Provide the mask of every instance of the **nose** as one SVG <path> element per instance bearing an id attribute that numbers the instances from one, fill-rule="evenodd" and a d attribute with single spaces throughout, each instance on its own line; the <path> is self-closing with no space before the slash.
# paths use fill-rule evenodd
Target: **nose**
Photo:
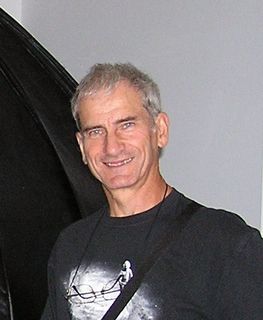
<path id="1" fill-rule="evenodd" d="M 123 143 L 117 133 L 113 131 L 114 132 L 107 132 L 106 136 L 105 134 L 104 146 L 104 150 L 105 154 L 113 156 L 117 155 L 121 152 L 123 147 Z"/>

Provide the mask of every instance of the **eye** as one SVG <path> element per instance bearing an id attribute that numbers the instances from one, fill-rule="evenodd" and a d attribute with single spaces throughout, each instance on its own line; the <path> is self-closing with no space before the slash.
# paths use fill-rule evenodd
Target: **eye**
<path id="1" fill-rule="evenodd" d="M 129 121 L 122 124 L 122 129 L 128 129 L 135 126 L 135 122 L 131 121 Z"/>
<path id="2" fill-rule="evenodd" d="M 91 128 L 93 129 L 88 129 L 83 132 L 83 135 L 86 137 L 91 138 L 95 138 L 103 135 L 104 133 L 104 129 L 102 128 Z"/>

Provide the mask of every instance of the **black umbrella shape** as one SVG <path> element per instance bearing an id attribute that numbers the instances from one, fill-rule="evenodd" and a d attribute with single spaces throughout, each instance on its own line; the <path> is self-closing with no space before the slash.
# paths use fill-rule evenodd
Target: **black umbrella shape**
<path id="1" fill-rule="evenodd" d="M 70 112 L 70 99 L 76 87 L 76 82 L 65 70 L 30 34 L 0 8 L 0 224 L 1 246 L 9 279 L 14 309 L 15 319 L 22 320 L 39 319 L 47 294 L 46 269 L 48 257 L 55 240 L 60 230 L 83 215 L 90 214 L 105 203 L 105 198 L 100 185 L 82 164 L 75 138 L 75 125 Z"/>

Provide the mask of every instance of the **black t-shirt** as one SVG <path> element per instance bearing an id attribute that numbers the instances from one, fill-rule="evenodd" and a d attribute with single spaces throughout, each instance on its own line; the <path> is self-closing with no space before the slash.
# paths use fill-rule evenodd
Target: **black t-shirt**
<path id="1" fill-rule="evenodd" d="M 187 225 L 178 239 L 170 244 L 145 277 L 139 289 L 118 318 L 134 320 L 145 319 L 178 319 L 182 320 L 203 319 L 262 319 L 263 313 L 263 274 L 262 270 L 263 254 L 263 244 L 259 234 L 255 229 L 248 227 L 238 216 L 222 211 L 201 207 Z M 76 319 L 101 319 L 104 314 L 129 280 L 136 272 L 140 263 L 152 250 L 165 233 L 173 231 L 173 219 L 192 201 L 174 190 L 165 200 L 160 210 L 160 204 L 148 211 L 137 215 L 121 218 L 113 218 L 108 216 L 107 207 L 93 215 L 76 223 L 62 232 L 53 251 L 49 264 L 49 299 L 43 319 Z"/>

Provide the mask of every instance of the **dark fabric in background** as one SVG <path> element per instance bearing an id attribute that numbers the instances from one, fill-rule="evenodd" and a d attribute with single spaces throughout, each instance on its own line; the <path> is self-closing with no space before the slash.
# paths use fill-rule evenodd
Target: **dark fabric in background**
<path id="1" fill-rule="evenodd" d="M 58 233 L 69 224 L 85 215 L 91 214 L 105 203 L 105 197 L 99 184 L 82 164 L 74 134 L 76 129 L 70 113 L 69 101 L 76 86 L 76 82 L 42 46 L 17 23 L 0 8 L 0 241 L 0 246 L 6 266 L 14 309 L 14 320 L 39 320 L 47 295 L 46 267 L 49 255 Z"/>

